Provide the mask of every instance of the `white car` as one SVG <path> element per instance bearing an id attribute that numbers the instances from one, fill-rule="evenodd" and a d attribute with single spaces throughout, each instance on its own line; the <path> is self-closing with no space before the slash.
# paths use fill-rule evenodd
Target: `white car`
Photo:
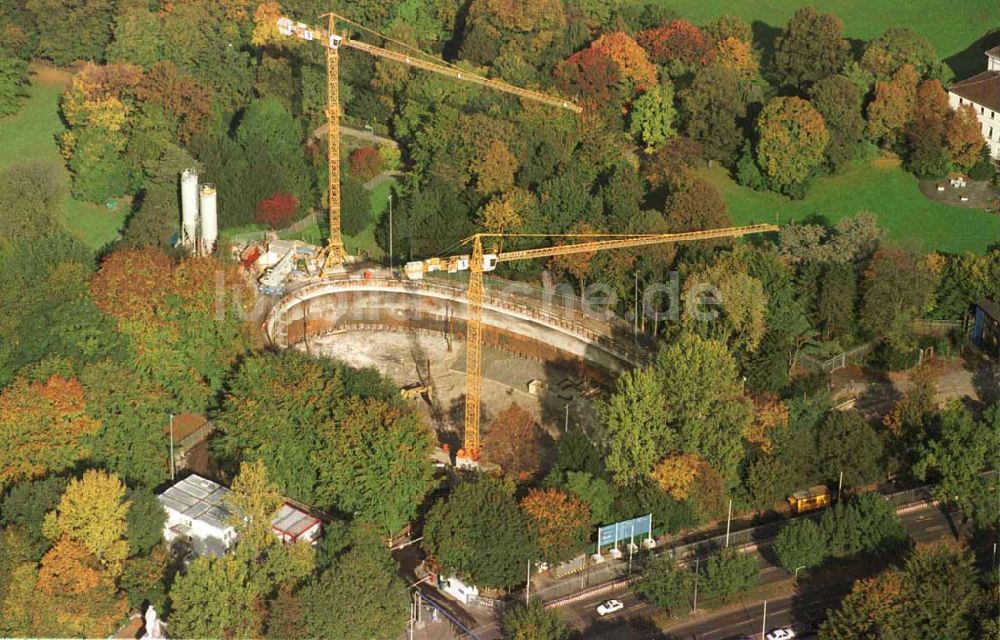
<path id="1" fill-rule="evenodd" d="M 766 634 L 766 640 L 791 640 L 797 637 L 796 632 L 791 628 L 776 628 Z"/>
<path id="2" fill-rule="evenodd" d="M 621 610 L 624 608 L 624 604 L 621 600 L 611 599 L 600 604 L 597 608 L 597 612 L 601 617 L 606 616 Z"/>

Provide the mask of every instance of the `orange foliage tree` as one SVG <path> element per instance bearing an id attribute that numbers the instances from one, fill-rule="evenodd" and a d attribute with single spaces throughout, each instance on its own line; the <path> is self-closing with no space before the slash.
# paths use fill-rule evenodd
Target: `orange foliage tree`
<path id="1" fill-rule="evenodd" d="M 512 403 L 507 409 L 501 412 L 490 422 L 483 448 L 488 460 L 501 466 L 506 473 L 512 476 L 525 479 L 537 472 L 541 463 L 541 434 L 539 426 L 532 415 L 516 403 Z"/>
<path id="2" fill-rule="evenodd" d="M 759 71 L 759 62 L 753 48 L 752 43 L 733 37 L 727 37 L 716 44 L 717 51 L 716 62 L 724 68 L 737 72 L 745 79 L 749 80 L 755 78 Z"/>
<path id="3" fill-rule="evenodd" d="M 38 606 L 34 613 L 34 631 L 42 635 L 97 637 L 107 637 L 124 617 L 127 609 L 126 599 L 116 589 L 113 581 L 101 567 L 99 561 L 81 544 L 64 537 L 58 540 L 42 559 L 37 582 Z"/>
<path id="4" fill-rule="evenodd" d="M 912 113 L 918 79 L 917 75 L 912 66 L 904 64 L 894 75 L 891 81 L 876 81 L 874 97 L 867 110 L 867 132 L 870 138 L 881 141 L 885 146 L 893 146 L 903 129 L 910 119 Z"/>
<path id="5" fill-rule="evenodd" d="M 604 53 L 592 48 L 588 48 L 573 54 L 557 66 L 554 73 L 560 91 L 567 95 L 579 98 L 585 107 L 593 108 L 611 102 L 622 77 L 622 73 L 617 63 Z"/>
<path id="6" fill-rule="evenodd" d="M 694 65 L 704 65 L 709 63 L 716 57 L 716 51 L 712 46 L 711 40 L 695 25 L 685 19 L 676 19 L 664 25 L 640 32 L 637 37 L 639 43 L 647 52 L 652 60 L 658 64 L 667 64 L 676 63 L 687 69 Z"/>
<path id="7" fill-rule="evenodd" d="M 657 83 L 657 74 L 655 65 L 651 62 L 645 50 L 632 38 L 624 32 L 614 32 L 600 37 L 590 45 L 593 50 L 606 56 L 616 63 L 622 76 L 632 81 L 636 90 L 641 91 Z"/>
<path id="8" fill-rule="evenodd" d="M 0 489 L 10 482 L 42 476 L 47 473 L 64 471 L 89 455 L 86 438 L 98 430 L 100 423 L 87 415 L 83 391 L 77 380 L 54 375 L 45 382 L 29 382 L 22 378 L 17 379 L 0 394 L 0 441 L 4 442 L 0 455 Z"/>
<path id="9" fill-rule="evenodd" d="M 473 164 L 472 170 L 476 176 L 476 189 L 480 194 L 485 195 L 507 190 L 513 186 L 515 174 L 519 166 L 518 160 L 502 140 L 493 140 L 477 160 Z"/>
<path id="10" fill-rule="evenodd" d="M 971 168 L 977 161 L 981 150 L 985 143 L 981 130 L 981 126 L 977 118 L 974 107 L 970 104 L 966 104 L 953 111 L 948 119 L 945 136 L 948 150 L 954 163 L 966 169 Z"/>
<path id="11" fill-rule="evenodd" d="M 772 394 L 764 394 L 753 399 L 753 419 L 748 423 L 743 431 L 743 437 L 749 442 L 757 445 L 766 453 L 771 453 L 773 445 L 770 433 L 777 427 L 787 427 L 789 416 L 788 409 L 784 402 L 777 396 Z"/>
<path id="12" fill-rule="evenodd" d="M 212 117 L 212 93 L 192 76 L 182 73 L 171 61 L 162 61 L 155 64 L 146 72 L 138 88 L 139 99 L 159 105 L 177 121 L 176 139 L 183 144 L 187 144 L 194 135 L 203 131 Z"/>
<path id="13" fill-rule="evenodd" d="M 521 506 L 527 516 L 544 559 L 552 563 L 564 561 L 576 555 L 587 544 L 591 524 L 589 506 L 574 495 L 558 489 L 532 489 L 522 501 Z"/>
<path id="14" fill-rule="evenodd" d="M 688 498 L 694 483 L 700 471 L 703 461 L 695 454 L 674 454 L 666 457 L 655 466 L 650 474 L 652 478 L 662 490 L 678 500 L 684 500 Z"/>

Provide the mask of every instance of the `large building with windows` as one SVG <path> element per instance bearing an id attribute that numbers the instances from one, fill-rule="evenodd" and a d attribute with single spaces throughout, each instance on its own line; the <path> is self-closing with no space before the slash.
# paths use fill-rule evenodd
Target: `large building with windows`
<path id="1" fill-rule="evenodd" d="M 952 85 L 949 91 L 950 106 L 954 109 L 964 105 L 971 104 L 975 110 L 981 126 L 982 133 L 987 142 L 991 157 L 995 160 L 1000 160 L 1000 45 L 986 51 L 987 70 Z"/>

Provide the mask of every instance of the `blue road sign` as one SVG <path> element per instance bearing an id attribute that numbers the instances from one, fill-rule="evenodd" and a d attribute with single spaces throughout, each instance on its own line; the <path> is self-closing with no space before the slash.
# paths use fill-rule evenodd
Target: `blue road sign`
<path id="1" fill-rule="evenodd" d="M 651 534 L 651 514 L 646 515 L 598 528 L 598 550 L 602 547 L 608 545 L 614 545 L 619 541 L 633 539 L 640 536 Z"/>

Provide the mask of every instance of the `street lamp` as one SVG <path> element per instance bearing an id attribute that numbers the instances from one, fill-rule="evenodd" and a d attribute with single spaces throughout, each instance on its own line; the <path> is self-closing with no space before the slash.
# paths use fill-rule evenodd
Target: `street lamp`
<path id="1" fill-rule="evenodd" d="M 794 579 L 797 580 L 798 572 L 802 569 L 808 568 L 805 566 L 800 566 L 795 569 L 794 575 Z"/>
<path id="2" fill-rule="evenodd" d="M 394 270 L 393 253 L 393 226 L 392 203 L 392 195 L 391 192 L 388 196 L 389 222 L 389 250 L 390 270 L 391 274 Z"/>

